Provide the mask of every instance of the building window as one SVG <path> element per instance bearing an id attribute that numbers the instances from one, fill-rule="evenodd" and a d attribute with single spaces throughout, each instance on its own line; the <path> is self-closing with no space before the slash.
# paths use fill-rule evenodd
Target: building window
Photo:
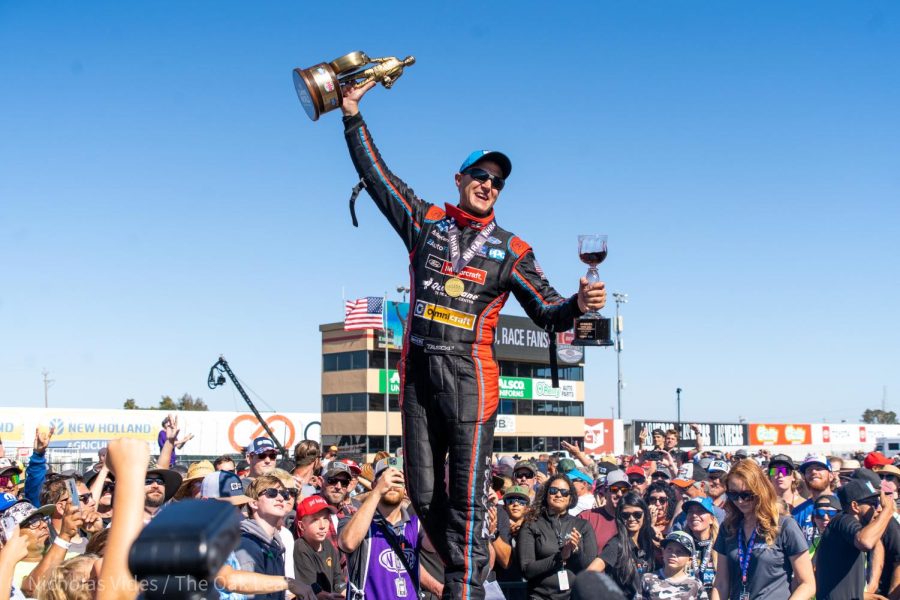
<path id="1" fill-rule="evenodd" d="M 368 437 L 368 453 L 373 454 L 384 450 L 384 436 L 370 435 Z M 389 438 L 390 454 L 396 454 L 398 449 L 402 446 L 402 440 L 401 436 L 390 435 Z"/>
<path id="2" fill-rule="evenodd" d="M 322 409 L 323 413 L 341 412 L 364 412 L 367 410 L 368 398 L 366 393 L 353 393 L 349 394 L 344 394 L 322 395 Z"/>
<path id="3" fill-rule="evenodd" d="M 362 369 L 368 368 L 367 360 L 368 356 L 368 352 L 364 350 L 347 352 L 327 354 L 323 355 L 323 371 L 328 372 L 349 370 Z"/>
<path id="4" fill-rule="evenodd" d="M 384 412 L 385 407 L 384 404 L 384 394 L 369 394 L 368 410 L 372 412 Z M 395 394 L 391 394 L 389 402 L 389 412 L 399 412 L 399 397 Z"/>
<path id="5" fill-rule="evenodd" d="M 380 351 L 375 351 L 369 352 L 369 368 L 384 369 L 384 350 Z M 399 360 L 401 356 L 399 352 L 388 352 L 388 360 L 389 368 L 395 370 L 398 368 Z"/>
<path id="6" fill-rule="evenodd" d="M 534 363 L 527 363 L 511 361 L 500 361 L 500 375 L 506 377 L 538 378 L 539 379 L 550 379 L 552 375 L 549 365 Z M 583 367 L 579 366 L 559 366 L 559 376 L 561 380 L 578 381 L 583 381 Z"/>

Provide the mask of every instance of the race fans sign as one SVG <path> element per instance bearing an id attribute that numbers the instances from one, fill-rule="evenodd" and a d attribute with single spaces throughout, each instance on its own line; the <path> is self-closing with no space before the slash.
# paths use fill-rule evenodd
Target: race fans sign
<path id="1" fill-rule="evenodd" d="M 749 445 L 748 425 L 739 423 L 697 423 L 703 439 L 704 446 L 723 447 L 740 447 Z M 654 429 L 661 429 L 665 431 L 673 429 L 679 432 L 679 448 L 686 449 L 694 448 L 696 441 L 696 437 L 688 422 L 678 424 L 674 422 L 660 421 L 633 421 L 633 434 L 636 441 L 640 432 L 645 429 L 646 435 L 645 445 L 652 444 L 651 434 Z"/>

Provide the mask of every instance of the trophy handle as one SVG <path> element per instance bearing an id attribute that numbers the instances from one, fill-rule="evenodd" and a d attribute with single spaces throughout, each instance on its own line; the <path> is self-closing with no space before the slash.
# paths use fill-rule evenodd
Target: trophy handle
<path id="1" fill-rule="evenodd" d="M 361 51 L 349 53 L 334 60 L 328 63 L 339 77 L 343 74 L 360 68 L 371 62 L 367 54 Z"/>
<path id="2" fill-rule="evenodd" d="M 373 81 L 382 83 L 384 87 L 389 89 L 403 73 L 405 67 L 413 65 L 416 61 L 412 55 L 401 60 L 396 57 L 390 57 L 378 57 L 370 59 L 371 63 L 377 63 L 372 67 L 345 74 L 341 74 L 338 78 L 342 86 L 361 86 Z"/>

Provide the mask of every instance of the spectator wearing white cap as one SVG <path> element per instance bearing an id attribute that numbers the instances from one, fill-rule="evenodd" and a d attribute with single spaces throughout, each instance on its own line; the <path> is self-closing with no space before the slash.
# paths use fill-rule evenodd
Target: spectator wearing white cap
<path id="1" fill-rule="evenodd" d="M 831 466 L 827 458 L 823 455 L 809 454 L 801 464 L 799 470 L 805 481 L 810 494 L 810 498 L 796 506 L 791 512 L 791 516 L 795 519 L 800 526 L 808 545 L 811 544 L 816 534 L 815 525 L 813 521 L 813 515 L 815 508 L 815 502 L 820 496 L 832 494 L 832 485 L 834 477 L 831 471 Z"/>
<path id="2" fill-rule="evenodd" d="M 252 480 L 262 475 L 269 475 L 276 468 L 279 454 L 277 447 L 272 440 L 266 437 L 257 437 L 246 447 L 246 459 L 251 467 L 246 479 Z"/>
<path id="3" fill-rule="evenodd" d="M 595 534 L 598 549 L 602 549 L 611 538 L 615 536 L 617 531 L 616 518 L 616 512 L 618 504 L 622 497 L 631 490 L 631 484 L 624 471 L 617 469 L 608 472 L 604 483 L 597 482 L 594 493 L 598 507 L 581 513 L 577 516 L 589 522 Z"/>

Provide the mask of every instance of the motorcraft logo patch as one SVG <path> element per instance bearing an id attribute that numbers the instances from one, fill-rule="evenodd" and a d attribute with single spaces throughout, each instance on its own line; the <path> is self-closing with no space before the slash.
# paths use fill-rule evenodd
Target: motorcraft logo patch
<path id="1" fill-rule="evenodd" d="M 473 330 L 476 318 L 476 316 L 472 314 L 436 305 L 432 303 L 417 300 L 414 311 L 416 317 L 467 330 Z"/>
<path id="2" fill-rule="evenodd" d="M 475 268 L 467 265 L 460 273 L 454 275 L 450 262 L 430 254 L 426 260 L 426 267 L 431 270 L 435 271 L 444 275 L 455 276 L 463 280 L 475 283 L 480 285 L 484 285 L 486 281 L 487 271 Z"/>

